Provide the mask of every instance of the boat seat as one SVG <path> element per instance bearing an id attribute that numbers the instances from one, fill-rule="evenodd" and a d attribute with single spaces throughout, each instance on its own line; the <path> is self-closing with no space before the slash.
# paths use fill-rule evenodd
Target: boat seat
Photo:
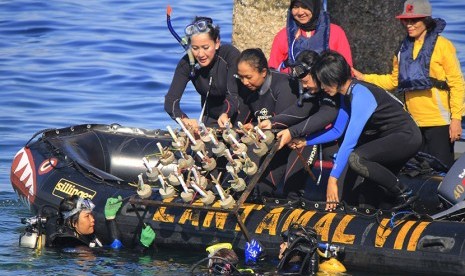
<path id="1" fill-rule="evenodd" d="M 122 181 L 122 179 L 115 175 L 111 174 L 110 165 L 110 160 L 106 146 L 101 140 L 95 132 L 84 132 L 86 133 L 77 134 L 72 136 L 60 137 L 61 149 L 66 155 L 69 158 L 88 171 L 101 178 L 107 180 L 111 180 Z"/>

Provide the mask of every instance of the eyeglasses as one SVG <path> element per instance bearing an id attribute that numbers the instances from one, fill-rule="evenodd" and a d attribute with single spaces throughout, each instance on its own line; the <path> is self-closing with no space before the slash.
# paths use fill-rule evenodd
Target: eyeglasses
<path id="1" fill-rule="evenodd" d="M 210 31 L 210 27 L 212 26 L 212 22 L 211 20 L 203 19 L 195 22 L 186 26 L 185 30 L 185 34 L 188 36 L 191 36 L 198 33 L 205 33 L 209 31 Z"/>
<path id="2" fill-rule="evenodd" d="M 409 25 L 413 25 L 419 22 L 420 21 L 421 21 L 425 18 L 404 18 L 406 19 L 401 19 L 401 23 L 406 26 Z"/>

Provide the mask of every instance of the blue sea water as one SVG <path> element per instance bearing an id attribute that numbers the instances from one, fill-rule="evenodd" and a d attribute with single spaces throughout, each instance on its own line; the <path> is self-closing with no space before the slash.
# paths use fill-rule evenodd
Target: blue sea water
<path id="1" fill-rule="evenodd" d="M 173 8 L 172 20 L 176 30 L 182 34 L 183 28 L 195 15 L 210 15 L 221 27 L 222 41 L 231 42 L 233 0 L 207 1 L 192 0 L 176 1 L 160 0 L 156 1 L 76 0 L 59 0 L 40 1 L 26 0 L 0 1 L 0 227 L 0 275 L 29 275 L 36 272 L 45 275 L 128 275 L 176 275 L 188 273 L 190 265 L 205 256 L 193 256 L 180 252 L 162 250 L 155 256 L 139 256 L 129 252 L 106 252 L 102 254 L 90 254 L 83 252 L 65 252 L 47 251 L 40 253 L 18 247 L 18 236 L 23 227 L 19 219 L 30 215 L 25 207 L 20 204 L 11 187 L 9 178 L 10 166 L 13 156 L 36 132 L 46 128 L 59 128 L 77 124 L 98 123 L 114 123 L 151 129 L 162 128 L 169 124 L 174 125 L 163 109 L 164 96 L 168 88 L 177 62 L 183 54 L 182 49 L 172 37 L 166 27 L 166 5 L 171 4 Z M 433 0 L 433 15 L 444 18 L 448 24 L 444 35 L 455 43 L 464 73 L 465 71 L 465 37 L 463 33 L 465 22 L 463 15 L 465 4 L 459 1 L 447 1 Z M 183 108 L 190 114 L 199 114 L 199 98 L 191 85 L 187 87 Z"/>

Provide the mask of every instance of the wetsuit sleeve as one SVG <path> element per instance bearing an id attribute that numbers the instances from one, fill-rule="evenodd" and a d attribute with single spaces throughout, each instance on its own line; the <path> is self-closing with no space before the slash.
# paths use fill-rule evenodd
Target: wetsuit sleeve
<path id="1" fill-rule="evenodd" d="M 278 82 L 278 85 L 274 88 L 278 90 L 276 94 L 277 94 L 277 100 L 275 108 L 275 114 L 279 114 L 286 110 L 296 102 L 296 97 L 297 96 L 292 93 L 292 89 L 288 81 L 281 81 L 283 82 Z"/>
<path id="2" fill-rule="evenodd" d="M 391 73 L 392 74 L 364 74 L 364 81 L 374 84 L 386 90 L 391 91 L 392 91 L 398 87 L 398 60 L 396 56 L 394 56 L 393 61 L 393 69 Z"/>
<path id="3" fill-rule="evenodd" d="M 307 146 L 317 145 L 318 144 L 322 144 L 333 141 L 341 137 L 348 123 L 349 119 L 349 113 L 348 108 L 342 100 L 341 103 L 341 107 L 338 112 L 336 119 L 332 127 L 316 133 L 306 137 L 307 142 Z"/>
<path id="4" fill-rule="evenodd" d="M 306 136 L 324 129 L 330 125 L 336 118 L 338 113 L 338 109 L 337 109 L 335 104 L 323 103 L 319 108 L 317 112 L 310 116 L 304 121 L 300 123 L 289 128 L 291 135 L 293 138 Z"/>
<path id="5" fill-rule="evenodd" d="M 457 57 L 456 53 L 456 49 L 450 41 L 446 39 L 438 39 L 437 48 L 442 52 L 443 60 L 443 66 L 446 79 L 448 85 L 450 89 L 450 100 L 449 100 L 451 112 L 451 118 L 461 120 L 463 111 L 463 105 L 465 93 L 465 86 L 463 76 L 461 70 L 460 63 Z"/>
<path id="6" fill-rule="evenodd" d="M 287 32 L 286 28 L 282 28 L 277 34 L 274 38 L 271 49 L 270 53 L 270 57 L 268 63 L 269 67 L 278 70 L 280 70 L 281 65 L 288 57 L 288 49 Z"/>
<path id="7" fill-rule="evenodd" d="M 311 114 L 315 113 L 318 108 L 318 104 L 316 103 L 316 99 L 312 99 L 307 101 L 303 101 L 303 104 L 300 108 L 297 104 L 297 102 L 294 98 L 295 103 L 289 106 L 283 111 L 272 118 L 270 120 L 273 125 L 273 128 L 281 129 L 284 128 L 288 128 L 293 125 L 295 125 L 301 122 Z"/>
<path id="8" fill-rule="evenodd" d="M 185 118 L 189 117 L 181 110 L 180 105 L 180 101 L 181 99 L 187 84 L 189 81 L 189 75 L 190 71 L 189 64 L 187 60 L 188 58 L 186 54 L 179 62 L 177 66 L 168 92 L 165 96 L 164 108 L 171 118 L 175 119 L 176 117 Z"/>
<path id="9" fill-rule="evenodd" d="M 353 65 L 351 50 L 349 42 L 343 28 L 335 24 L 330 24 L 330 31 L 329 48 L 336 51 L 342 55 L 346 60 L 348 64 L 352 67 Z"/>
<path id="10" fill-rule="evenodd" d="M 374 112 L 377 106 L 377 103 L 372 93 L 365 87 L 361 85 L 355 85 L 352 91 L 351 112 L 348 127 L 341 146 L 337 154 L 336 160 L 330 175 L 336 178 L 339 178 L 347 163 L 350 154 L 356 146 L 360 136 L 367 122 Z"/>
<path id="11" fill-rule="evenodd" d="M 238 85 L 238 80 L 234 76 L 237 72 L 237 63 L 240 53 L 238 49 L 232 46 L 231 46 L 226 54 L 225 59 L 228 65 L 228 69 L 226 74 L 227 80 L 227 86 L 226 97 L 224 102 L 224 106 L 223 113 L 227 113 L 230 119 L 238 110 L 239 101 L 238 96 L 239 98 Z"/>

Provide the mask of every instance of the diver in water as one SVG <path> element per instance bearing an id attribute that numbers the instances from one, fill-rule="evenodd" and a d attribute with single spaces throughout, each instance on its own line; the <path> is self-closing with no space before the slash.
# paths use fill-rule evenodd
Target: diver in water
<path id="1" fill-rule="evenodd" d="M 301 275 L 315 275 L 318 270 L 318 265 L 319 259 L 316 251 L 318 243 L 315 232 L 311 229 L 307 230 L 302 227 L 291 227 L 290 229 L 281 233 L 283 240 L 280 246 L 280 250 L 279 257 L 280 261 L 277 268 L 277 273 Z"/>
<path id="2" fill-rule="evenodd" d="M 104 246 L 95 233 L 94 229 L 95 223 L 95 219 L 92 212 L 95 206 L 91 200 L 74 195 L 64 199 L 60 203 L 58 211 L 51 214 L 42 214 L 32 219 L 25 220 L 29 225 L 26 229 L 26 233 L 23 233 L 20 238 L 20 247 L 40 248 L 44 245 L 47 247 L 64 247 L 87 246 L 91 248 Z M 122 204 L 122 197 L 116 198 L 108 198 L 105 207 L 105 217 L 110 229 L 112 241 L 110 248 L 118 249 L 123 246 L 119 238 L 119 232 L 116 225 L 115 219 L 116 215 Z M 155 238 L 155 231 L 147 224 L 142 230 L 140 238 L 140 245 L 135 246 L 142 251 L 149 248 Z M 45 243 L 42 241 L 45 237 Z"/>
<path id="3" fill-rule="evenodd" d="M 63 246 L 70 247 L 80 245 L 85 245 L 91 247 L 101 247 L 103 246 L 101 242 L 96 236 L 94 232 L 95 220 L 94 216 L 92 212 L 95 206 L 90 199 L 86 199 L 76 196 L 72 196 L 62 200 L 59 207 L 59 215 L 56 217 L 52 217 L 47 220 L 46 231 L 46 247 L 59 247 Z"/>
<path id="4" fill-rule="evenodd" d="M 335 258 L 344 251 L 343 247 L 326 243 L 319 242 L 317 238 L 317 234 L 313 228 L 305 228 L 298 224 L 292 224 L 289 229 L 281 233 L 283 241 L 280 246 L 279 261 L 276 272 L 280 275 L 315 275 L 320 271 L 331 273 L 341 273 L 346 272 L 344 265 Z"/>
<path id="5" fill-rule="evenodd" d="M 217 243 L 206 248 L 206 251 L 209 253 L 207 257 L 194 264 L 191 268 L 191 275 L 199 275 L 193 272 L 203 263 L 208 262 L 208 270 L 207 275 L 259 275 L 250 267 L 256 265 L 259 260 L 263 260 L 264 256 L 262 247 L 255 239 L 246 243 L 245 254 L 245 263 L 248 268 L 239 268 L 239 258 L 233 249 L 231 243 Z"/>

